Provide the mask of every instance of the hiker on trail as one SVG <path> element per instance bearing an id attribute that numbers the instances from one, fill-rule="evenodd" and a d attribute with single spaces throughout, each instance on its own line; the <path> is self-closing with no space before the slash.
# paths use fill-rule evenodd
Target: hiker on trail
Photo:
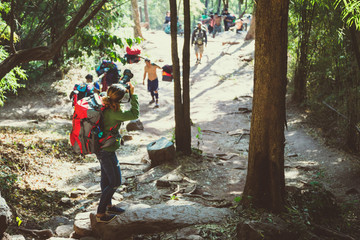
<path id="1" fill-rule="evenodd" d="M 224 25 L 225 31 L 228 31 L 230 27 L 234 26 L 233 21 L 234 20 L 233 16 L 229 15 L 231 14 L 229 13 L 227 8 L 225 8 L 223 13 L 224 17 Z"/>
<path id="2" fill-rule="evenodd" d="M 111 85 L 119 82 L 120 76 L 117 65 L 113 62 L 109 60 L 103 60 L 101 64 L 96 69 L 97 75 L 100 76 L 103 74 L 104 74 L 101 80 L 102 88 L 101 90 L 102 92 L 106 92 L 107 90 Z"/>
<path id="3" fill-rule="evenodd" d="M 214 21 L 213 28 L 213 38 L 215 38 L 216 33 L 220 33 L 222 31 L 221 22 L 221 16 L 220 16 L 216 13 L 214 14 L 214 18 L 213 23 Z"/>
<path id="4" fill-rule="evenodd" d="M 120 133 L 113 145 L 101 149 L 96 155 L 100 163 L 101 169 L 101 196 L 97 211 L 96 218 L 96 222 L 109 222 L 115 219 L 116 215 L 124 212 L 125 210 L 119 207 L 112 205 L 111 199 L 116 190 L 121 184 L 121 172 L 119 163 L 115 152 L 120 146 Z M 104 135 L 109 134 L 110 130 L 118 133 L 122 122 L 130 120 L 136 120 L 139 116 L 139 106 L 137 94 L 134 94 L 134 88 L 132 84 L 128 83 L 130 88 L 129 90 L 122 84 L 112 84 L 107 91 L 107 96 L 102 97 L 102 101 L 106 108 L 103 113 L 104 129 Z M 123 111 L 120 106 L 120 102 L 127 91 L 130 91 L 131 95 L 131 110 Z"/>
<path id="5" fill-rule="evenodd" d="M 93 78 L 91 74 L 89 74 L 85 76 L 86 82 L 78 83 L 80 84 L 75 84 L 72 91 L 69 96 L 70 100 L 72 101 L 72 105 L 75 106 L 77 102 L 78 101 L 86 97 L 88 97 L 94 94 L 95 91 L 96 93 L 95 87 L 92 83 L 93 79 L 92 81 Z"/>
<path id="6" fill-rule="evenodd" d="M 153 63 L 151 63 L 150 59 L 146 58 L 145 61 L 144 74 L 143 81 L 143 85 L 145 85 L 145 84 L 146 75 L 148 75 L 148 81 L 147 88 L 151 95 L 152 99 L 149 103 L 150 104 L 155 103 L 155 108 L 157 108 L 159 107 L 158 100 L 159 96 L 158 95 L 158 79 L 156 71 L 158 69 L 163 69 L 157 65 Z"/>
<path id="7" fill-rule="evenodd" d="M 169 24 L 171 19 L 170 16 L 170 11 L 167 11 L 166 13 L 165 20 L 164 24 Z"/>
<path id="8" fill-rule="evenodd" d="M 192 40 L 191 45 L 195 44 L 195 46 L 194 48 L 197 60 L 196 63 L 197 64 L 201 63 L 201 61 L 204 49 L 204 42 L 206 47 L 207 43 L 207 39 L 206 30 L 205 31 L 202 27 L 202 23 L 200 22 L 198 22 L 197 27 L 192 33 Z"/>
<path id="9" fill-rule="evenodd" d="M 91 74 L 87 74 L 85 78 L 86 79 L 86 83 L 91 86 L 92 84 L 93 88 L 93 92 L 95 93 L 99 93 L 100 91 L 100 86 L 98 82 L 96 81 L 97 82 L 93 82 L 93 76 Z"/>

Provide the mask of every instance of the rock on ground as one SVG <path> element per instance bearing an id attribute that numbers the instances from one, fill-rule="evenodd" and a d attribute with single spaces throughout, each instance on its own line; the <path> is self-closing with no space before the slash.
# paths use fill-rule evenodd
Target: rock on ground
<path id="1" fill-rule="evenodd" d="M 0 196 L 0 238 L 4 236 L 3 235 L 7 228 L 10 222 L 12 214 L 9 207 L 6 202 L 5 199 Z"/>
<path id="2" fill-rule="evenodd" d="M 158 232 L 179 228 L 192 225 L 218 222 L 222 222 L 227 217 L 231 216 L 232 212 L 228 209 L 224 209 L 205 207 L 197 203 L 185 201 L 170 201 L 165 204 L 160 204 L 153 206 L 142 204 L 133 205 L 128 208 L 125 213 L 120 215 L 112 222 L 108 224 L 97 224 L 94 217 L 91 217 L 92 227 L 102 239 L 119 239 L 124 238 L 133 234 L 138 234 Z"/>
<path id="3" fill-rule="evenodd" d="M 89 214 L 89 213 L 78 215 L 75 222 L 76 227 L 74 227 L 77 234 L 82 236 L 95 234 L 104 240 L 111 239 L 124 239 L 134 234 L 143 234 L 170 230 L 198 224 L 217 223 L 221 222 L 228 217 L 233 216 L 233 212 L 228 209 L 206 207 L 200 204 L 192 202 L 171 200 L 165 204 L 160 204 L 152 206 L 141 204 L 132 205 L 128 207 L 124 213 L 120 215 L 114 220 L 108 224 L 96 223 L 95 214 Z M 90 223 L 91 219 L 91 228 L 89 227 Z M 89 233 L 89 231 L 93 231 L 93 233 Z M 90 218 L 85 217 L 90 215 Z"/>

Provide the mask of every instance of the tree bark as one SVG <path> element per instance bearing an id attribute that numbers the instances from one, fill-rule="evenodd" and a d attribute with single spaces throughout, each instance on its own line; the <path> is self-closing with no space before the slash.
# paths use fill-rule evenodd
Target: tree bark
<path id="1" fill-rule="evenodd" d="M 309 4 L 312 4 L 308 1 L 304 1 L 303 5 L 302 3 L 301 23 L 299 24 L 300 40 L 298 44 L 299 54 L 293 80 L 294 84 L 294 91 L 292 96 L 292 100 L 295 104 L 299 104 L 303 103 L 306 97 L 306 85 L 309 66 L 308 54 L 310 34 L 312 29 L 313 17 L 315 9 L 316 4 L 313 4 L 312 9 L 310 14 L 308 8 Z"/>
<path id="2" fill-rule="evenodd" d="M 134 28 L 133 26 L 134 32 L 134 38 L 139 37 L 143 38 L 141 30 L 139 14 L 138 7 L 138 0 L 131 0 L 132 12 L 134 23 Z"/>
<path id="3" fill-rule="evenodd" d="M 144 0 L 144 8 L 145 22 L 149 23 L 148 24 L 148 28 L 150 28 L 150 21 L 149 17 L 148 8 L 147 0 Z"/>
<path id="4" fill-rule="evenodd" d="M 169 0 L 170 4 L 171 20 L 171 46 L 173 67 L 174 87 L 175 130 L 175 135 L 176 151 L 186 154 L 191 154 L 191 140 L 190 117 L 190 107 L 189 84 L 190 67 L 189 63 L 190 53 L 190 9 L 189 0 L 184 0 L 184 11 L 185 15 L 184 22 L 184 32 L 183 65 L 183 86 L 181 86 L 180 67 L 177 46 L 177 18 L 178 14 L 177 9 L 177 4 L 175 0 Z"/>
<path id="5" fill-rule="evenodd" d="M 250 24 L 250 28 L 244 40 L 252 40 L 256 38 L 256 7 L 258 6 L 254 6 L 254 10 L 252 16 L 251 22 Z"/>
<path id="6" fill-rule="evenodd" d="M 145 21 L 143 19 L 142 9 L 143 8 L 139 7 L 139 12 L 140 22 L 141 22 Z"/>
<path id="7" fill-rule="evenodd" d="M 257 32 L 255 42 L 255 58 L 254 85 L 253 112 L 251 122 L 248 167 L 246 182 L 242 200 L 242 203 L 246 206 L 250 205 L 266 209 L 275 212 L 283 211 L 284 205 L 285 185 L 284 168 L 284 126 L 287 62 L 287 29 L 289 0 L 258 0 L 256 10 L 256 18 Z"/>
<path id="8" fill-rule="evenodd" d="M 360 148 L 359 143 L 359 133 L 357 132 L 358 116 L 359 103 L 358 96 L 359 94 L 357 90 L 359 85 L 360 65 L 360 57 L 359 42 L 358 38 L 360 34 L 356 29 L 354 25 L 349 28 L 350 32 L 352 49 L 354 55 L 353 66 L 353 70 L 354 74 L 348 79 L 348 93 L 346 97 L 347 107 L 347 112 L 349 123 L 347 129 L 346 139 L 347 141 L 347 145 L 350 150 L 354 152 L 358 152 Z"/>
<path id="9" fill-rule="evenodd" d="M 191 33 L 190 24 L 190 0 L 184 0 L 183 7 L 184 5 L 184 35 L 183 58 L 183 106 L 184 122 L 183 120 L 184 130 L 183 128 L 184 134 L 183 145 L 181 149 L 184 154 L 191 155 L 191 130 L 190 107 L 190 51 L 190 37 Z"/>
<path id="10" fill-rule="evenodd" d="M 171 29 L 171 50 L 173 67 L 174 89 L 174 102 L 175 124 L 175 136 L 176 150 L 179 151 L 181 147 L 181 141 L 183 132 L 181 130 L 181 123 L 183 120 L 182 115 L 183 117 L 182 106 L 181 108 L 182 102 L 181 90 L 180 71 L 180 67 L 177 46 L 177 31 L 172 30 L 178 28 L 176 23 L 177 19 L 177 10 L 176 1 L 172 0 L 169 0 L 170 5 L 171 19 L 170 25 Z"/>
<path id="11" fill-rule="evenodd" d="M 51 60 L 60 50 L 63 45 L 75 34 L 77 29 L 85 26 L 96 14 L 100 10 L 107 0 L 102 0 L 82 22 L 81 21 L 91 6 L 94 0 L 86 0 L 72 20 L 66 28 L 58 38 L 49 46 L 40 46 L 29 49 L 27 49 L 16 51 L 4 60 L 0 65 L 0 80 L 9 72 L 15 67 L 22 63 L 26 63 L 31 61 L 40 60 Z"/>

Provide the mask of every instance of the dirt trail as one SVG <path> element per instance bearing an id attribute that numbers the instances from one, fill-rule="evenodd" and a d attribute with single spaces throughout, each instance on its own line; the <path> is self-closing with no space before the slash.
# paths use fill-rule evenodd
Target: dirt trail
<path id="1" fill-rule="evenodd" d="M 194 124 L 192 128 L 193 139 L 192 145 L 202 150 L 208 161 L 202 162 L 184 162 L 183 174 L 189 179 L 197 184 L 203 193 L 208 193 L 213 197 L 231 202 L 242 193 L 245 182 L 249 137 L 251 110 L 252 96 L 254 42 L 243 42 L 245 33 L 239 34 L 225 32 L 215 38 L 210 38 L 201 64 L 196 65 L 193 49 L 191 49 L 191 119 Z M 285 132 L 286 136 L 286 158 L 285 167 L 287 184 L 298 186 L 315 179 L 324 183 L 327 188 L 343 199 L 359 197 L 359 194 L 348 196 L 345 192 L 352 188 L 360 190 L 359 160 L 333 149 L 329 149 L 322 143 L 308 134 L 309 129 L 302 125 L 303 119 L 296 111 L 289 110 L 288 115 L 289 130 Z M 148 105 L 150 95 L 142 84 L 144 62 L 136 64 L 121 66 L 122 70 L 128 67 L 134 74 L 133 82 L 136 86 L 136 92 L 139 96 L 141 120 L 145 128 L 142 132 L 131 133 L 133 140 L 128 142 L 118 153 L 125 182 L 137 175 L 142 174 L 146 167 L 147 154 L 145 145 L 161 137 L 172 138 L 174 125 L 173 90 L 173 83 L 161 81 L 161 71 L 157 72 L 160 80 L 159 100 L 160 108 L 156 109 Z M 71 103 L 65 99 L 68 97 L 61 94 L 58 101 L 44 101 L 38 94 L 21 101 L 10 101 L 0 112 L 0 126 L 20 126 L 41 128 L 51 131 L 64 125 L 62 134 L 69 130 L 71 123 L 65 116 L 71 116 Z M 53 163 L 53 173 L 58 181 L 51 181 L 43 176 L 38 186 L 68 192 L 82 184 L 88 189 L 99 187 L 99 179 L 98 164 L 95 160 L 91 163 L 73 165 L 69 163 Z M 143 32 L 146 40 L 142 45 L 144 55 L 160 66 L 171 64 L 170 35 L 157 31 Z M 169 189 L 159 190 L 152 184 L 144 184 L 135 186 L 135 191 L 124 193 L 124 204 L 130 204 L 135 201 L 146 201 L 141 198 L 144 194 L 152 195 L 150 203 L 161 202 L 161 194 L 168 193 Z M 73 83 L 83 80 L 87 72 L 71 71 L 64 80 L 59 81 L 55 86 L 67 89 L 64 93 L 69 92 Z M 156 174 L 164 175 L 177 167 L 159 168 L 151 172 L 153 179 Z M 179 55 L 182 51 L 181 47 L 183 38 L 179 37 Z M 131 183 L 126 185 L 127 191 L 132 187 Z M 33 120 L 43 116 L 41 121 Z M 146 181 L 152 182 L 149 175 Z"/>

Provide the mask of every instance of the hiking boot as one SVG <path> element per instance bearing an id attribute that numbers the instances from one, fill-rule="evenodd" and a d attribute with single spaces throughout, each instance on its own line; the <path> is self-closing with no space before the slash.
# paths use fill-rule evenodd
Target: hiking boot
<path id="1" fill-rule="evenodd" d="M 156 103 L 154 108 L 159 108 L 159 104 L 157 103 Z"/>
<path id="2" fill-rule="evenodd" d="M 100 217 L 96 216 L 96 221 L 99 223 L 108 223 L 112 221 L 116 218 L 116 215 L 112 214 L 106 214 Z"/>
<path id="3" fill-rule="evenodd" d="M 107 213 L 110 214 L 121 214 L 125 212 L 126 211 L 122 208 L 114 206 L 110 207 L 107 208 Z"/>
<path id="4" fill-rule="evenodd" d="M 199 59 L 197 59 L 196 62 L 197 65 L 199 63 Z"/>
<path id="5" fill-rule="evenodd" d="M 155 100 L 153 99 L 148 103 L 150 104 L 155 103 Z"/>

